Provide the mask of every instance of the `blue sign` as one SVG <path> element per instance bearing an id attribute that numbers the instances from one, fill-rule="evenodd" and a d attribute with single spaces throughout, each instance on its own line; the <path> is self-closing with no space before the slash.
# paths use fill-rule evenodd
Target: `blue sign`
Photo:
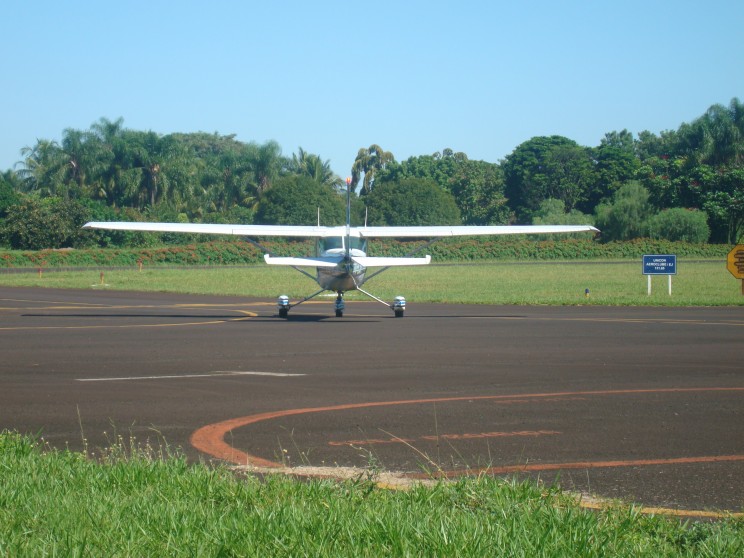
<path id="1" fill-rule="evenodd" d="M 643 275 L 676 275 L 677 269 L 676 255 L 643 255 Z"/>

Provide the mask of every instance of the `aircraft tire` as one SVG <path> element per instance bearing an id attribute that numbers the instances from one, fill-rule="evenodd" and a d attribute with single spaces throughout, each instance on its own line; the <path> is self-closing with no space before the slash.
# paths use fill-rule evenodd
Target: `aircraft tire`
<path id="1" fill-rule="evenodd" d="M 279 317 L 282 318 L 287 318 L 288 316 L 288 310 L 286 309 L 279 309 Z"/>
<path id="2" fill-rule="evenodd" d="M 343 311 L 339 309 L 338 308 L 335 312 L 335 316 L 339 318 L 342 317 L 343 317 Z"/>
<path id="3" fill-rule="evenodd" d="M 396 318 L 402 318 L 404 315 L 404 311 L 402 310 L 395 310 L 394 313 Z"/>

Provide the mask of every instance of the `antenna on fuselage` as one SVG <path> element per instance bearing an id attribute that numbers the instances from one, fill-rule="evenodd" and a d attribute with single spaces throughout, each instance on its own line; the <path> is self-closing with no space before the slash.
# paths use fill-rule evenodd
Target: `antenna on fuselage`
<path id="1" fill-rule="evenodd" d="M 350 240 L 351 234 L 350 230 L 351 206 L 351 189 L 350 191 L 351 178 L 347 176 L 346 180 L 347 190 L 347 197 L 346 220 L 346 232 L 345 249 L 347 262 L 350 257 Z"/>

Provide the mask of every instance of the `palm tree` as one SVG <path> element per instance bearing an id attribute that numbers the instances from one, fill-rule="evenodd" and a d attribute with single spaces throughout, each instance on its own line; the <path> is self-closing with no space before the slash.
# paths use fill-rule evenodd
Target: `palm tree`
<path id="1" fill-rule="evenodd" d="M 115 139 L 121 137 L 124 130 L 123 125 L 123 118 L 119 118 L 113 122 L 107 119 L 102 117 L 99 121 L 91 126 L 91 131 L 101 139 L 105 143 L 108 145 L 112 145 Z"/>
<path id="2" fill-rule="evenodd" d="M 269 141 L 255 149 L 254 172 L 255 182 L 259 196 L 267 191 L 271 187 L 272 183 L 279 175 L 282 164 L 281 152 L 281 148 L 277 142 L 273 141 Z"/>
<path id="3" fill-rule="evenodd" d="M 93 193 L 89 183 L 91 178 L 95 178 L 102 172 L 105 159 L 101 152 L 102 145 L 98 137 L 91 132 L 69 129 L 64 129 L 61 150 L 66 160 L 65 179 L 68 185 L 75 185 L 75 194 L 79 196 L 89 196 Z"/>
<path id="4" fill-rule="evenodd" d="M 56 141 L 38 140 L 33 147 L 22 147 L 21 154 L 24 160 L 16 164 L 20 167 L 18 174 L 23 184 L 24 190 L 28 192 L 36 192 L 43 196 L 50 196 L 65 195 L 64 178 L 66 161 L 64 155 Z"/>
<path id="5" fill-rule="evenodd" d="M 361 195 L 366 195 L 371 191 L 376 171 L 384 168 L 388 164 L 395 161 L 393 154 L 382 149 L 379 145 L 374 144 L 367 148 L 361 148 L 358 153 L 351 170 L 351 186 L 352 190 L 356 189 L 362 174 L 364 175 L 362 190 Z"/>
<path id="6" fill-rule="evenodd" d="M 287 168 L 292 173 L 312 178 L 316 182 L 336 188 L 338 188 L 343 184 L 343 180 L 333 172 L 330 166 L 330 160 L 323 161 L 319 155 L 308 153 L 299 147 L 299 154 L 293 154 L 292 159 L 288 161 Z"/>
<path id="7" fill-rule="evenodd" d="M 728 107 L 718 104 L 711 106 L 704 115 L 690 124 L 684 124 L 680 127 L 679 146 L 682 152 L 687 157 L 689 165 L 707 164 L 716 167 L 731 165 L 737 165 L 744 161 L 744 105 L 735 97 Z"/>

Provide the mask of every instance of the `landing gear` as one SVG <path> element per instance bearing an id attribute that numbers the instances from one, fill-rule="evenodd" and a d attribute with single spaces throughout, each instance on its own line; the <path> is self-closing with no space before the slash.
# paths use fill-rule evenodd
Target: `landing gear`
<path id="1" fill-rule="evenodd" d="M 280 318 L 287 318 L 290 306 L 289 305 L 289 298 L 285 295 L 281 295 L 278 299 L 277 304 L 278 310 L 278 314 Z"/>
<path id="2" fill-rule="evenodd" d="M 284 319 L 288 318 L 288 314 L 290 309 L 311 299 L 326 291 L 326 288 L 321 290 L 293 304 L 290 304 L 289 297 L 285 295 L 281 295 L 277 300 L 277 304 L 278 316 Z M 406 301 L 404 297 L 400 296 L 395 297 L 394 302 L 390 304 L 360 288 L 356 287 L 358 291 L 392 309 L 396 318 L 403 318 L 406 307 Z M 344 291 L 337 291 L 337 296 L 334 303 L 335 316 L 339 318 L 343 317 L 345 309 Z"/>
<path id="3" fill-rule="evenodd" d="M 392 307 L 396 318 L 403 318 L 406 306 L 406 301 L 404 297 L 400 296 L 396 296 Z"/>
<path id="4" fill-rule="evenodd" d="M 343 317 L 343 313 L 345 308 L 345 304 L 343 298 L 343 293 L 339 291 L 335 303 L 335 316 L 339 318 Z"/>

